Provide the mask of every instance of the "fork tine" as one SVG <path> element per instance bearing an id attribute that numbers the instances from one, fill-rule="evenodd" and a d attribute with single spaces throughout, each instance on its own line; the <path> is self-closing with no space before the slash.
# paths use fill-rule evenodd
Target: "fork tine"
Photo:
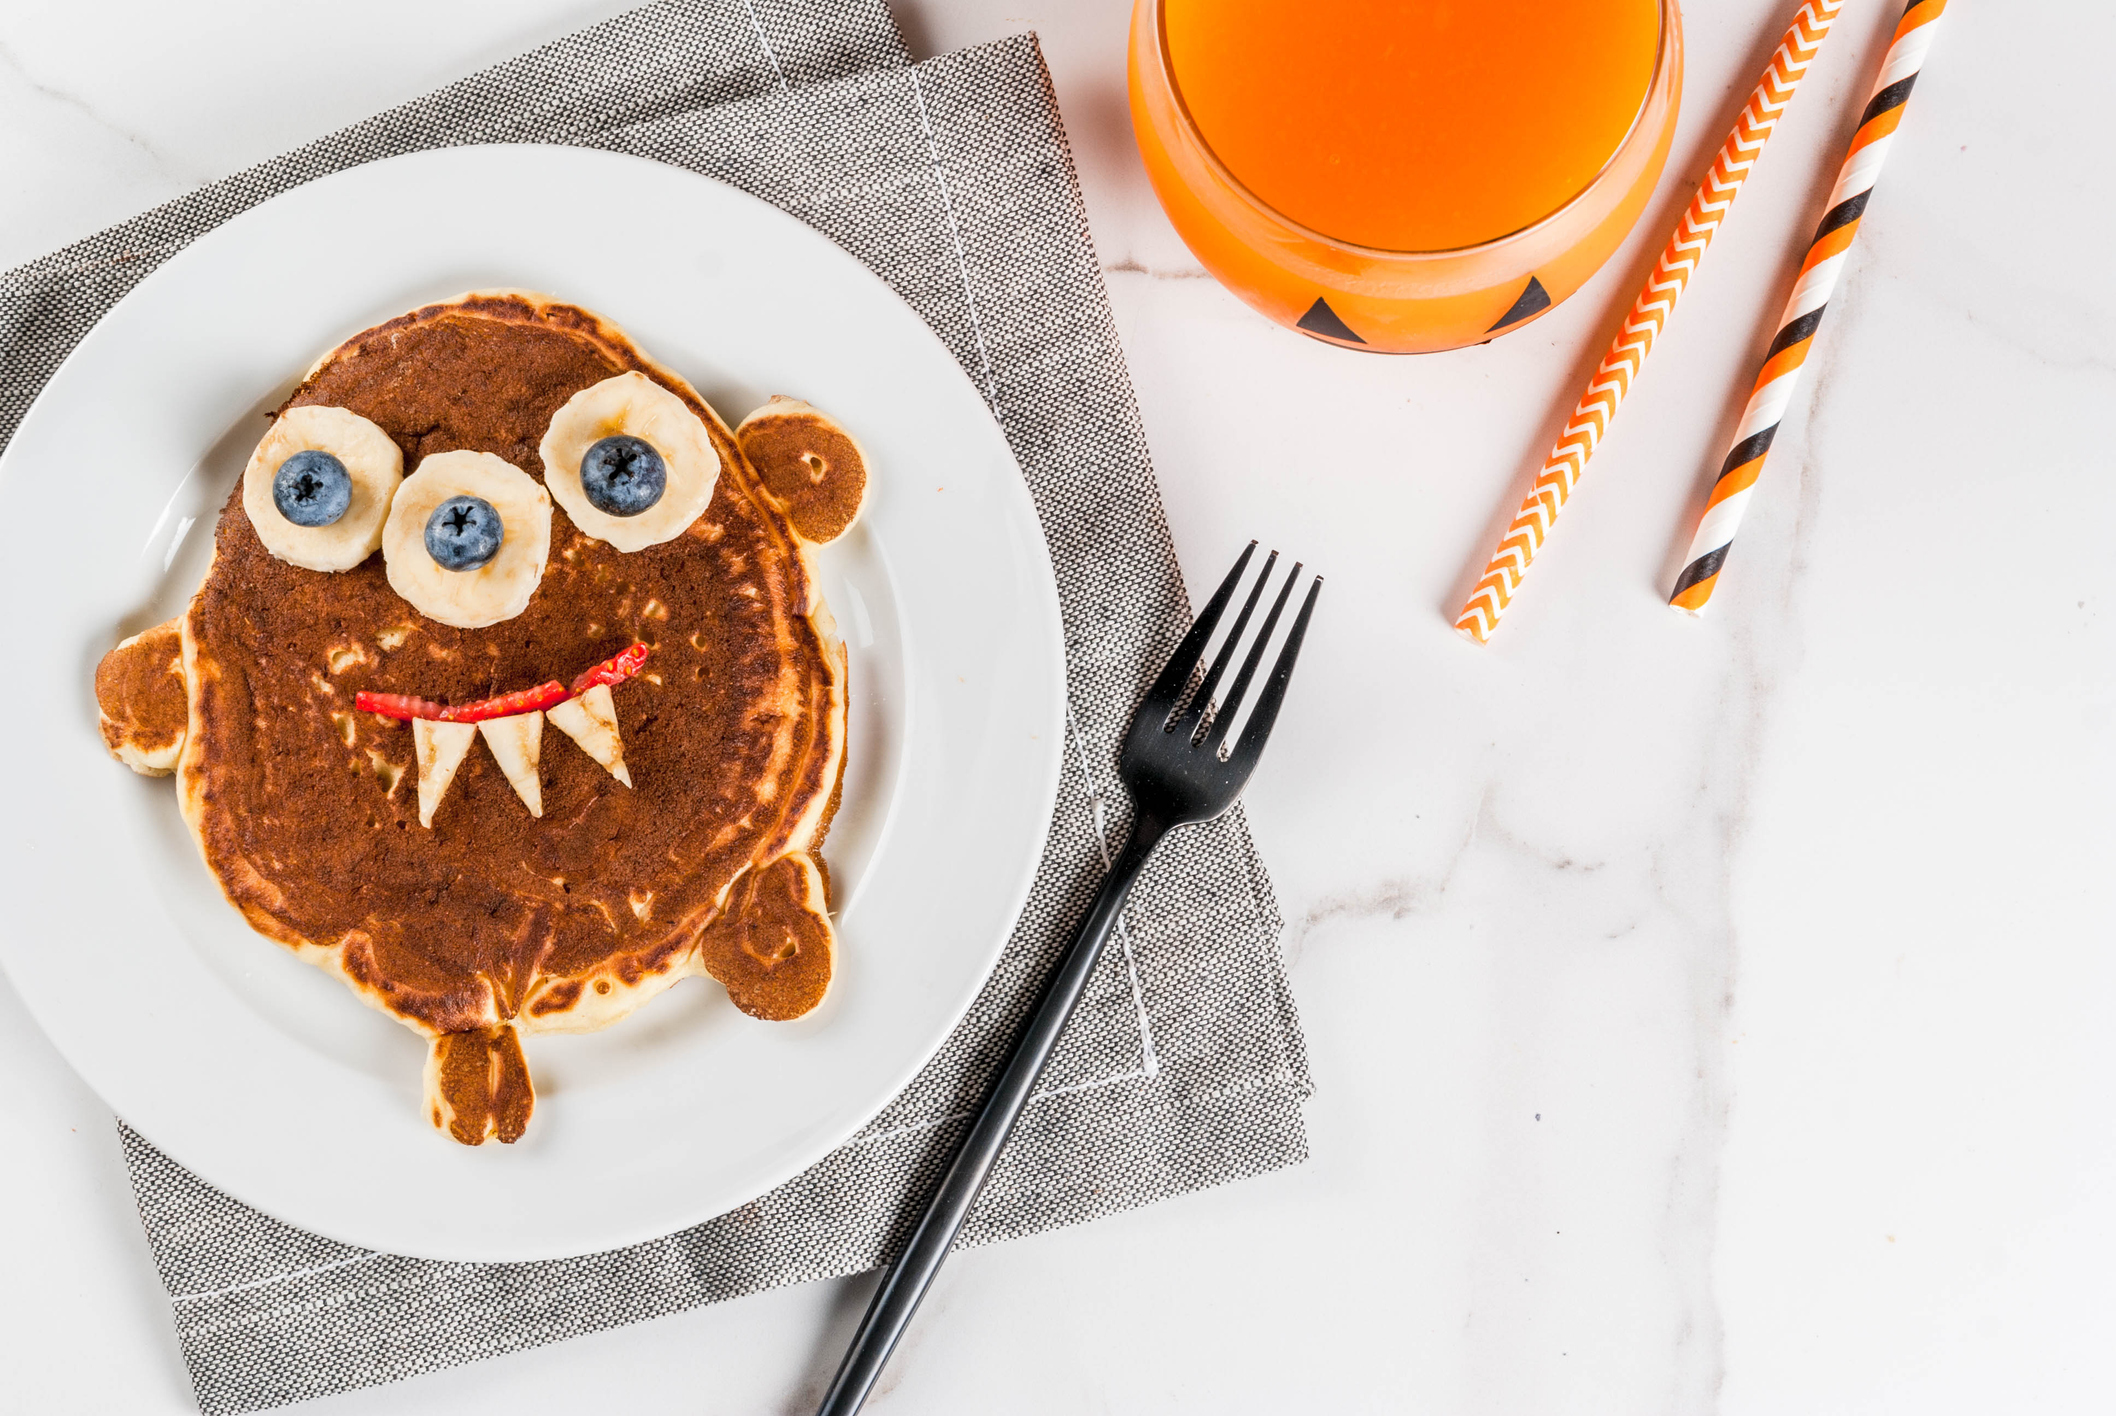
<path id="1" fill-rule="evenodd" d="M 1183 712 L 1178 721 L 1184 728 L 1186 736 L 1194 735 L 1212 701 L 1212 696 L 1242 639 L 1243 632 L 1267 584 L 1279 554 L 1274 550 L 1267 557 L 1259 577 L 1227 635 L 1222 647 L 1187 708 Z"/>
<path id="2" fill-rule="evenodd" d="M 1266 618 L 1225 703 L 1216 716 L 1213 730 L 1209 737 L 1209 746 L 1216 753 L 1227 736 L 1284 609 L 1298 581 L 1302 566 L 1296 562 Z"/>
<path id="3" fill-rule="evenodd" d="M 1157 727 L 1171 715 L 1210 636 L 1238 584 L 1257 544 L 1253 539 L 1241 554 L 1232 570 L 1197 617 L 1192 627 L 1174 651 L 1142 702 L 1140 714 L 1145 715 L 1149 707 L 1157 708 L 1161 717 Z"/>
<path id="4" fill-rule="evenodd" d="M 1299 653 L 1323 580 L 1318 576 L 1314 580 L 1277 661 L 1261 692 L 1255 709 L 1229 759 L 1228 767 L 1243 777 L 1255 766 L 1277 717 Z"/>

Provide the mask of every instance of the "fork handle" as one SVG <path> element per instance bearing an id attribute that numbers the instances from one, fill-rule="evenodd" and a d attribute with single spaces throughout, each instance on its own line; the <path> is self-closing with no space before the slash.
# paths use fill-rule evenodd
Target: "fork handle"
<path id="1" fill-rule="evenodd" d="M 1131 834 L 1078 928 L 1070 947 L 937 1192 L 928 1203 L 906 1248 L 885 1274 L 817 1416 L 852 1416 L 860 1407 L 951 1248 L 1031 1095 L 1090 977 L 1135 880 L 1169 828 L 1143 815 L 1135 820 Z"/>

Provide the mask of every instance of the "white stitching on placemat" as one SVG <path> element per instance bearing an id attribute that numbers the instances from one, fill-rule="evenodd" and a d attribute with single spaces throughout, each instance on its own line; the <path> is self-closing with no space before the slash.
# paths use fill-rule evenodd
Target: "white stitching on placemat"
<path id="1" fill-rule="evenodd" d="M 761 47 L 771 63 L 782 91 L 790 92 L 790 87 L 779 60 L 766 35 L 755 7 L 754 0 L 745 0 L 745 5 Z"/>
<path id="2" fill-rule="evenodd" d="M 169 1301 L 174 1304 L 200 1301 L 265 1287 L 282 1282 L 315 1275 L 387 1257 L 380 1251 L 368 1251 L 347 1258 L 221 1288 L 171 1296 Z M 845 1148 L 867 1145 L 973 1118 L 977 1111 L 963 1111 L 899 1126 L 853 1138 L 845 1143 Z M 1152 1070 L 1130 1069 L 1113 1075 L 1038 1091 L 1031 1098 L 1031 1104 L 1067 1094 L 1090 1090 L 1130 1080 L 1152 1078 Z"/>
<path id="3" fill-rule="evenodd" d="M 1124 913 L 1120 910 L 1116 922 L 1116 931 L 1123 955 L 1140 1031 L 1144 1075 L 1150 1078 L 1158 1076 L 1159 1064 L 1152 1037 L 1150 1017 L 1143 998 L 1143 988 Z M 1079 730 L 1068 701 L 1066 708 L 1067 735 L 1073 742 L 1088 789 L 1097 844 L 1107 872 L 1114 864 L 1108 838 L 1104 796 L 1096 782 L 1087 752 L 1084 736 Z"/>
<path id="4" fill-rule="evenodd" d="M 867 1145 L 961 1121 L 974 1119 L 979 1113 L 973 1109 L 906 1123 L 880 1131 L 857 1136 L 846 1142 L 846 1147 Z M 1106 1076 L 1038 1091 L 1031 1096 L 1030 1104 L 1061 1096 L 1116 1084 L 1125 1081 L 1150 1079 L 1153 1074 L 1143 1069 L 1134 1068 Z"/>
<path id="5" fill-rule="evenodd" d="M 935 175 L 957 260 L 979 358 L 987 380 L 989 400 L 996 420 L 1004 423 L 998 400 L 996 375 L 985 340 L 963 242 L 953 206 L 952 195 L 930 120 L 917 67 L 913 66 L 909 71 L 923 134 L 927 143 L 929 159 Z"/>
<path id="6" fill-rule="evenodd" d="M 171 1296 L 170 1303 L 175 1304 L 208 1299 L 267 1286 L 284 1281 L 318 1274 L 384 1257 L 380 1251 L 367 1251 L 357 1255 L 323 1264 L 213 1290 L 208 1290 Z"/>
<path id="7" fill-rule="evenodd" d="M 928 153 L 943 204 L 965 294 L 966 304 L 979 357 L 987 379 L 989 400 L 996 421 L 1004 427 L 1005 420 L 997 393 L 997 379 L 983 331 L 961 231 L 916 66 L 909 72 Z M 1120 910 L 1116 927 L 1139 1024 L 1144 1077 L 1157 1077 L 1159 1066 L 1138 968 L 1124 915 Z M 1103 796 L 1095 780 L 1083 735 L 1079 732 L 1068 697 L 1065 703 L 1067 734 L 1075 744 L 1089 795 L 1098 848 L 1107 872 L 1114 862 L 1108 839 Z M 1126 1073 L 1106 1080 L 1115 1081 L 1135 1073 Z"/>

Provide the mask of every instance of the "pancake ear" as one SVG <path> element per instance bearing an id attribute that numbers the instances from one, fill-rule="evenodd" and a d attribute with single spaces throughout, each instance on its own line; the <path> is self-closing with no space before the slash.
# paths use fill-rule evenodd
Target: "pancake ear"
<path id="1" fill-rule="evenodd" d="M 860 511 L 869 476 L 869 460 L 857 441 L 828 415 L 802 401 L 775 395 L 766 405 L 747 416 L 735 431 L 740 447 L 769 493 L 785 508 L 796 534 L 818 545 L 836 539 L 850 527 Z"/>
<path id="2" fill-rule="evenodd" d="M 94 676 L 101 734 L 111 754 L 142 775 L 163 776 L 174 772 L 189 729 L 189 704 L 179 621 L 173 619 L 122 641 L 104 656 Z"/>

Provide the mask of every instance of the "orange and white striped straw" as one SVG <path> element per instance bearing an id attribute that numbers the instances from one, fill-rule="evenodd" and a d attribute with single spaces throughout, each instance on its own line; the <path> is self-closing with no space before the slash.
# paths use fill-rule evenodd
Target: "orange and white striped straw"
<path id="1" fill-rule="evenodd" d="M 1947 0 L 1911 0 L 1898 26 L 1781 319 L 1694 536 L 1669 601 L 1671 607 L 1694 616 L 1701 613 L 1713 593 L 1731 543 L 1783 417 L 1800 381 L 1801 373 L 1935 31 Z"/>
<path id="2" fill-rule="evenodd" d="M 1487 642 L 1650 352 L 1657 337 L 1825 37 L 1844 0 L 1807 0 L 1796 16 L 1596 372 L 1457 620 L 1454 628 L 1475 643 Z"/>

